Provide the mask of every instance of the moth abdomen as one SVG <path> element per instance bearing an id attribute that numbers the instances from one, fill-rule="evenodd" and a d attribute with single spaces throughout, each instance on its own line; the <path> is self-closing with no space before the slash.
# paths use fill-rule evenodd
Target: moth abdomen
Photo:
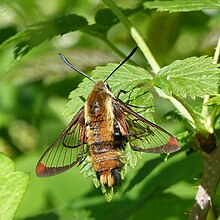
<path id="1" fill-rule="evenodd" d="M 91 159 L 94 171 L 96 172 L 99 178 L 101 184 L 110 187 L 116 185 L 120 180 L 120 171 L 123 165 L 122 160 L 122 151 L 119 149 L 114 149 L 112 145 L 112 143 L 110 147 L 110 141 L 108 145 L 101 145 L 101 143 L 97 144 L 97 146 L 94 142 L 94 144 L 90 146 L 90 149 Z"/>
<path id="2" fill-rule="evenodd" d="M 97 172 L 97 175 L 99 179 L 101 184 L 104 185 L 108 186 L 109 187 L 117 185 L 121 180 L 121 177 L 120 170 L 116 169 L 111 169 L 113 170 L 106 170 Z"/>

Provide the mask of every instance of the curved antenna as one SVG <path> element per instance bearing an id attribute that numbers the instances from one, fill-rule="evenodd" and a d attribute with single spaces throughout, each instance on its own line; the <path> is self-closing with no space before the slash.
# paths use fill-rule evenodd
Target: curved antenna
<path id="1" fill-rule="evenodd" d="M 96 82 L 91 78 L 83 72 L 81 71 L 71 64 L 63 54 L 59 53 L 59 55 L 64 62 L 64 63 L 77 72 L 87 78 L 91 81 L 96 84 Z"/>
<path id="2" fill-rule="evenodd" d="M 126 61 L 130 59 L 131 56 L 135 53 L 138 48 L 139 47 L 135 47 L 125 59 L 114 69 L 104 81 L 105 82 L 112 76 L 114 72 L 122 66 Z"/>

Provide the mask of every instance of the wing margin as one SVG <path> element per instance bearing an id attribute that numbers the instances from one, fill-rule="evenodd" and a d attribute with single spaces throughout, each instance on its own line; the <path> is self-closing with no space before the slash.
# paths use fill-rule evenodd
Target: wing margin
<path id="1" fill-rule="evenodd" d="M 56 175 L 65 171 L 71 168 L 80 162 L 84 157 L 84 146 L 86 143 L 85 129 L 84 108 L 82 108 L 75 116 L 67 126 L 65 129 L 51 145 L 47 149 L 43 154 L 39 160 L 36 166 L 35 172 L 38 177 L 46 177 Z"/>

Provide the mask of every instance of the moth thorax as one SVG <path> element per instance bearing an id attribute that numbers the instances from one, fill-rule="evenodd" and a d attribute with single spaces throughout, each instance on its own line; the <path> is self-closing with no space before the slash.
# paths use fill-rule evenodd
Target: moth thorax
<path id="1" fill-rule="evenodd" d="M 100 182 L 103 186 L 111 187 L 118 184 L 120 182 L 121 178 L 120 173 L 117 169 L 112 169 L 114 170 L 108 170 L 102 171 L 98 173 Z"/>

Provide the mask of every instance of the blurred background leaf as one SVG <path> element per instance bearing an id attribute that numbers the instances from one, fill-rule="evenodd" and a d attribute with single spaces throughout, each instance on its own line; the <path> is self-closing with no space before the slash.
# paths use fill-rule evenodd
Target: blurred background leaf
<path id="1" fill-rule="evenodd" d="M 15 166 L 12 160 L 10 159 L 2 153 L 0 153 L 0 184 L 1 182 L 0 191 L 1 196 L 0 199 L 0 219 L 13 219 L 14 216 L 17 209 L 20 204 L 21 201 L 28 186 L 29 182 L 29 175 L 23 172 L 17 171 L 15 171 Z"/>
<path id="2" fill-rule="evenodd" d="M 205 9 L 218 9 L 220 8 L 220 4 L 218 0 L 199 0 L 192 2 L 192 4 L 187 0 L 182 0 L 164 1 L 159 1 L 157 0 L 153 2 L 145 2 L 144 5 L 149 8 L 154 9 L 156 8 L 159 11 L 181 12 L 185 12 L 194 11 Z"/>

